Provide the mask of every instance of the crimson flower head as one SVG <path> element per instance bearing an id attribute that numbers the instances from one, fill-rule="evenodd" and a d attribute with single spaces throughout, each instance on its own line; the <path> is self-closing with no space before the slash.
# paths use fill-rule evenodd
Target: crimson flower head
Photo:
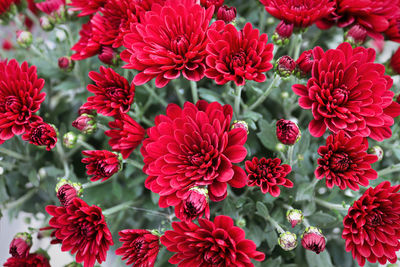
<path id="1" fill-rule="evenodd" d="M 264 5 L 267 12 L 278 19 L 283 20 L 287 23 L 293 24 L 297 28 L 306 28 L 310 26 L 320 19 L 326 16 L 331 13 L 334 9 L 335 1 L 325 0 L 304 0 L 300 1 L 294 0 L 286 1 L 288 0 L 259 0 Z"/>
<path id="2" fill-rule="evenodd" d="M 153 267 L 157 257 L 160 247 L 159 236 L 147 230 L 137 229 L 127 229 L 119 232 L 120 237 L 119 241 L 123 243 L 121 247 L 116 250 L 116 255 L 122 256 L 122 260 L 127 260 L 126 264 L 129 265 L 134 264 L 131 266 L 140 266 Z"/>
<path id="3" fill-rule="evenodd" d="M 289 120 L 288 120 L 281 119 L 277 121 L 276 126 L 276 135 L 278 140 L 282 143 L 286 145 L 294 145 L 301 137 L 301 133 L 296 123 L 293 122 Z"/>
<path id="4" fill-rule="evenodd" d="M 97 126 L 96 117 L 87 113 L 82 113 L 84 114 L 79 115 L 76 120 L 72 122 L 72 126 L 74 127 L 85 134 L 92 134 L 97 128 Z"/>
<path id="5" fill-rule="evenodd" d="M 126 79 L 117 73 L 111 68 L 106 68 L 100 65 L 100 73 L 93 71 L 89 72 L 89 77 L 96 83 L 95 85 L 91 84 L 87 86 L 88 91 L 92 92 L 96 96 L 90 96 L 87 101 L 83 106 L 83 108 L 94 109 L 100 114 L 107 116 L 113 116 L 128 112 L 134 99 L 135 89 L 133 82 L 130 86 Z"/>
<path id="6" fill-rule="evenodd" d="M 328 137 L 326 141 L 326 146 L 321 146 L 318 150 L 318 154 L 322 157 L 318 159 L 318 166 L 315 172 L 316 179 L 321 179 L 326 178 L 326 184 L 329 189 L 336 185 L 342 190 L 349 188 L 356 191 L 359 190 L 359 185 L 368 186 L 370 180 L 376 179 L 378 175 L 376 171 L 371 168 L 371 164 L 378 160 L 377 156 L 371 154 L 367 154 L 368 144 L 367 140 L 361 136 L 347 137 L 344 131 L 339 131 L 338 134 L 333 134 Z"/>
<path id="7" fill-rule="evenodd" d="M 80 37 L 79 41 L 70 49 L 77 52 L 71 56 L 71 60 L 82 60 L 93 56 L 101 52 L 102 46 L 100 43 L 100 35 L 94 33 L 93 29 L 93 25 L 97 20 L 101 20 L 101 14 L 95 14 L 90 21 L 82 25 L 82 28 L 79 33 Z M 85 4 L 88 1 L 84 0 Z"/>
<path id="8" fill-rule="evenodd" d="M 400 115 L 400 105 L 393 101 L 394 92 L 390 91 L 393 81 L 389 76 L 385 75 L 385 67 L 381 64 L 373 63 L 375 56 L 375 50 L 358 47 L 353 49 L 349 43 L 343 43 L 335 49 L 331 49 L 325 52 L 319 46 L 313 49 L 314 62 L 312 72 L 312 76 L 308 81 L 307 86 L 296 84 L 291 87 L 293 91 L 300 96 L 299 105 L 305 109 L 312 109 L 314 118 L 309 125 L 309 130 L 312 136 L 319 137 L 323 135 L 327 128 L 336 134 L 340 129 L 345 131 L 346 135 L 368 137 L 380 141 L 391 137 L 392 133 L 390 127 L 394 122 L 394 118 Z"/>
<path id="9" fill-rule="evenodd" d="M 135 69 L 139 71 L 134 80 L 135 85 L 141 85 L 155 78 L 155 83 L 157 87 L 164 87 L 172 80 L 178 78 L 182 72 L 183 76 L 187 79 L 193 81 L 198 81 L 204 77 L 206 52 L 205 48 L 208 41 L 206 33 L 213 14 L 214 8 L 210 8 L 206 10 L 192 0 L 168 0 L 162 5 L 157 3 L 153 4 L 151 11 L 146 12 L 141 18 L 141 22 L 136 24 L 131 24 L 131 32 L 125 35 L 123 44 L 127 49 L 121 53 L 121 59 L 128 63 L 124 68 L 131 69 Z"/>
<path id="10" fill-rule="evenodd" d="M 20 65 L 15 59 L 8 61 L 0 62 L 0 144 L 16 135 L 20 135 L 28 131 L 32 122 L 42 120 L 39 116 L 34 114 L 36 112 L 40 109 L 40 105 L 44 101 L 46 94 L 41 92 L 44 85 L 44 80 L 37 77 L 36 67 L 34 66 L 28 67 L 28 63 L 24 62 Z"/>
<path id="11" fill-rule="evenodd" d="M 169 259 L 169 263 L 181 266 L 189 266 L 189 264 L 193 266 L 245 266 L 254 267 L 251 259 L 258 261 L 262 261 L 266 258 L 263 252 L 256 251 L 256 246 L 254 242 L 245 238 L 245 233 L 241 228 L 234 226 L 232 218 L 223 215 L 219 215 L 212 221 L 200 218 L 198 220 L 199 226 L 192 222 L 172 222 L 173 230 L 166 231 L 161 238 L 161 242 L 170 252 L 177 252 L 174 256 Z"/>
<path id="12" fill-rule="evenodd" d="M 112 237 L 100 208 L 94 205 L 90 206 L 80 198 L 74 198 L 68 207 L 48 205 L 45 210 L 53 217 L 50 219 L 49 224 L 54 230 L 53 232 L 56 239 L 60 240 L 62 244 L 61 251 L 71 251 L 72 255 L 76 253 L 76 263 L 84 262 L 84 267 L 93 267 L 96 261 L 100 263 L 106 260 L 106 257 L 109 247 L 113 245 Z"/>
<path id="13" fill-rule="evenodd" d="M 107 3 L 107 0 L 72 0 L 70 4 L 69 5 L 73 7 L 69 10 L 76 11 L 81 11 L 81 13 L 77 16 L 85 16 L 90 15 L 95 13 L 102 7 Z"/>
<path id="14" fill-rule="evenodd" d="M 65 6 L 65 0 L 46 0 L 46 1 L 38 3 L 35 4 L 38 9 L 43 12 L 49 15 L 50 15 L 54 12 L 58 11 L 62 6 Z"/>
<path id="15" fill-rule="evenodd" d="M 302 238 L 301 243 L 304 248 L 314 252 L 318 254 L 325 250 L 326 242 L 325 238 L 320 229 L 310 226 L 312 227 L 307 227 L 302 235 Z"/>
<path id="16" fill-rule="evenodd" d="M 349 208 L 348 212 L 343 221 L 344 227 L 342 237 L 345 241 L 345 248 L 347 252 L 351 251 L 354 259 L 356 259 L 360 266 L 364 266 L 366 260 L 373 263 L 377 261 L 381 264 L 385 264 L 388 261 L 394 264 L 397 260 L 396 251 L 400 250 L 400 226 L 399 222 L 400 216 L 400 185 L 392 186 L 389 181 L 384 181 L 374 188 L 370 188 Z"/>
<path id="17" fill-rule="evenodd" d="M 246 180 L 245 172 L 239 167 L 232 164 L 241 162 L 247 156 L 247 151 L 244 145 L 247 139 L 247 133 L 244 129 L 238 128 L 230 130 L 232 115 L 233 111 L 230 105 L 222 105 L 217 102 L 209 103 L 201 99 L 196 105 L 186 102 L 182 108 L 175 104 L 169 104 L 166 111 L 166 115 L 160 115 L 155 118 L 155 126 L 147 130 L 148 138 L 144 140 L 141 150 L 145 165 L 142 171 L 149 175 L 145 183 L 146 188 L 160 195 L 159 206 L 163 208 L 178 205 L 183 199 L 187 191 L 195 186 L 208 188 L 210 200 L 215 201 L 222 201 L 227 195 L 227 184 L 239 188 L 245 186 Z"/>
<path id="18" fill-rule="evenodd" d="M 400 48 L 398 48 L 394 54 L 392 56 L 390 60 L 390 66 L 393 71 L 397 74 L 400 74 Z"/>
<path id="19" fill-rule="evenodd" d="M 210 211 L 208 201 L 208 190 L 204 188 L 194 187 L 187 191 L 183 197 L 182 202 L 175 206 L 175 211 L 176 217 L 181 220 L 188 221 L 196 220 L 195 219 L 204 215 L 208 220 L 210 217 Z"/>
<path id="20" fill-rule="evenodd" d="M 79 183 L 72 183 L 72 182 L 65 179 L 61 179 L 60 182 L 57 183 L 56 187 L 57 197 L 60 201 L 61 205 L 66 207 L 71 203 L 73 199 L 80 196 L 83 190 L 82 187 L 83 186 Z"/>
<path id="21" fill-rule="evenodd" d="M 96 181 L 101 179 L 102 182 L 108 179 L 113 175 L 118 172 L 121 168 L 121 158 L 115 153 L 105 150 L 87 150 L 82 152 L 82 154 L 88 157 L 82 159 L 82 163 L 86 164 L 87 175 L 92 176 L 90 180 L 92 181 Z"/>
<path id="22" fill-rule="evenodd" d="M 259 186 L 264 194 L 269 193 L 274 197 L 278 197 L 280 194 L 280 190 L 279 186 L 283 186 L 289 188 L 293 188 L 293 182 L 285 177 L 291 172 L 291 167 L 286 164 L 281 164 L 281 160 L 278 158 L 273 159 L 271 158 L 268 159 L 264 158 L 258 159 L 257 157 L 253 157 L 251 161 L 245 161 L 246 172 L 248 173 L 248 186 Z"/>
<path id="23" fill-rule="evenodd" d="M 128 158 L 134 149 L 141 143 L 144 138 L 145 134 L 145 129 L 128 115 L 124 114 L 114 119 L 116 120 L 109 123 L 109 127 L 112 129 L 105 132 L 106 135 L 110 137 L 109 144 L 113 150 L 121 153 L 124 159 Z"/>
<path id="24" fill-rule="evenodd" d="M 29 129 L 22 137 L 23 140 L 28 141 L 32 144 L 39 146 L 46 146 L 46 150 L 50 151 L 53 147 L 54 148 L 57 142 L 57 133 L 54 127 L 51 125 L 41 121 L 39 121 L 31 124 Z"/>
<path id="25" fill-rule="evenodd" d="M 114 49 L 108 46 L 102 46 L 101 51 L 98 56 L 99 60 L 105 64 L 110 65 L 114 65 L 118 62 L 118 58 L 117 54 Z"/>
<path id="26" fill-rule="evenodd" d="M 215 7 L 215 11 L 216 11 L 224 4 L 224 0 L 200 0 L 200 3 L 203 7 L 208 8 L 213 6 Z"/>
<path id="27" fill-rule="evenodd" d="M 29 254 L 27 257 L 19 258 L 12 257 L 8 259 L 6 263 L 4 263 L 3 267 L 50 267 L 49 261 L 44 255 L 37 253 L 32 253 L 34 254 Z"/>
<path id="28" fill-rule="evenodd" d="M 292 23 L 286 23 L 283 19 L 277 26 L 272 36 L 272 39 L 275 44 L 280 45 L 285 45 L 289 43 L 289 39 L 293 33 L 294 27 Z"/>
<path id="29" fill-rule="evenodd" d="M 284 77 L 282 78 L 288 77 L 292 74 L 296 67 L 296 63 L 291 57 L 286 55 L 287 56 L 283 56 L 278 59 L 275 66 L 275 71 L 279 76 Z"/>
<path id="30" fill-rule="evenodd" d="M 28 257 L 30 249 L 32 245 L 32 238 L 30 234 L 25 232 L 24 233 L 20 233 L 16 234 L 10 244 L 9 253 L 13 256 L 11 257 L 20 258 L 24 258 Z"/>
<path id="31" fill-rule="evenodd" d="M 301 76 L 305 76 L 311 72 L 313 64 L 314 64 L 313 54 L 312 50 L 307 50 L 302 53 L 296 61 L 296 67 L 297 71 L 300 75 Z"/>
<path id="32" fill-rule="evenodd" d="M 218 20 L 222 20 L 226 23 L 229 23 L 235 20 L 236 19 L 237 11 L 235 7 L 229 7 L 225 5 L 224 5 L 220 7 L 217 12 L 217 18 Z"/>
<path id="33" fill-rule="evenodd" d="M 246 80 L 253 80 L 257 82 L 263 82 L 267 79 L 265 73 L 273 67 L 271 63 L 273 56 L 273 44 L 267 44 L 268 37 L 265 33 L 260 35 L 258 29 L 254 29 L 251 23 L 247 23 L 240 32 L 231 24 L 225 24 L 221 21 L 217 21 L 214 28 L 210 29 L 207 34 L 210 40 L 207 46 L 207 57 L 206 62 L 208 66 L 205 75 L 209 78 L 214 79 L 217 84 L 224 84 L 230 81 L 234 81 L 239 86 L 244 85 Z"/>

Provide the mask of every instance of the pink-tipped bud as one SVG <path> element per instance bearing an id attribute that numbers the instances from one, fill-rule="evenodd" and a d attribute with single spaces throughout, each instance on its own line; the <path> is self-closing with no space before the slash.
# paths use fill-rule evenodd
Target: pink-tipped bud
<path id="1" fill-rule="evenodd" d="M 92 115 L 90 115 L 85 113 L 81 115 L 72 123 L 72 126 L 79 130 L 80 131 L 85 134 L 92 134 L 97 128 L 96 118 Z"/>
<path id="2" fill-rule="evenodd" d="M 118 54 L 110 47 L 106 46 L 102 48 L 101 52 L 98 56 L 99 60 L 108 65 L 114 65 L 117 63 L 118 59 Z"/>
<path id="3" fill-rule="evenodd" d="M 293 122 L 288 120 L 280 119 L 276 124 L 276 134 L 277 138 L 282 144 L 289 145 L 294 145 L 301 137 L 301 133 L 296 123 Z"/>
<path id="4" fill-rule="evenodd" d="M 50 18 L 46 16 L 42 16 L 39 20 L 41 28 L 45 31 L 49 31 L 53 30 L 55 25 L 54 24 L 53 20 L 49 19 Z"/>
<path id="5" fill-rule="evenodd" d="M 65 179 L 61 179 L 59 183 L 56 186 L 56 188 L 57 196 L 61 204 L 62 205 L 66 207 L 70 204 L 75 197 L 79 197 L 82 193 L 82 187 L 80 183 L 73 183 L 70 181 Z"/>
<path id="6" fill-rule="evenodd" d="M 292 250 L 297 247 L 297 238 L 296 234 L 290 232 L 281 233 L 278 239 L 278 243 L 283 250 L 288 251 Z"/>
<path id="7" fill-rule="evenodd" d="M 304 248 L 308 250 L 310 250 L 318 254 L 325 250 L 326 242 L 324 235 L 323 235 L 321 230 L 315 227 L 307 227 L 302 235 L 302 238 L 301 243 Z"/>
<path id="8" fill-rule="evenodd" d="M 15 258 L 26 258 L 32 245 L 32 238 L 30 234 L 25 232 L 21 233 L 16 234 L 10 244 L 10 246 L 9 253 Z"/>
<path id="9" fill-rule="evenodd" d="M 314 61 L 313 57 L 312 50 L 307 50 L 309 51 L 304 51 L 296 61 L 296 74 L 301 77 L 307 76 L 311 71 L 313 66 Z"/>
<path id="10" fill-rule="evenodd" d="M 16 33 L 17 38 L 17 42 L 20 46 L 25 48 L 29 47 L 32 43 L 32 36 L 31 32 L 27 31 L 18 30 Z"/>
<path id="11" fill-rule="evenodd" d="M 191 221 L 195 219 L 204 215 L 208 220 L 210 217 L 210 213 L 208 201 L 208 190 L 205 188 L 193 187 L 186 192 L 183 198 L 183 202 L 179 205 L 176 206 L 175 212 L 177 217 L 182 220 L 187 221 Z"/>
<path id="12" fill-rule="evenodd" d="M 284 78 L 288 77 L 292 74 L 296 67 L 296 62 L 289 56 L 281 56 L 277 61 L 275 66 L 275 70 L 278 75 Z"/>
<path id="13" fill-rule="evenodd" d="M 382 160 L 383 158 L 384 153 L 383 149 L 379 146 L 374 146 L 370 148 L 367 151 L 367 153 L 372 154 L 377 156 L 378 160 L 378 162 Z"/>
<path id="14" fill-rule="evenodd" d="M 91 109 L 85 108 L 82 106 L 81 106 L 78 111 L 78 114 L 79 116 L 83 114 L 89 114 L 87 115 L 97 116 L 97 111 L 95 109 Z"/>
<path id="15" fill-rule="evenodd" d="M 235 20 L 236 18 L 237 12 L 235 7 L 229 7 L 225 5 L 222 5 L 218 10 L 217 14 L 217 18 L 218 20 L 222 20 L 226 23 L 229 23 Z"/>
<path id="16" fill-rule="evenodd" d="M 285 45 L 290 42 L 289 41 L 289 40 L 293 32 L 294 26 L 293 24 L 287 23 L 282 20 L 277 26 L 275 29 L 275 31 L 272 37 L 272 39 L 275 44 L 280 46 Z"/>
<path id="17" fill-rule="evenodd" d="M 65 57 L 60 57 L 58 60 L 58 64 L 59 68 L 64 70 L 67 71 L 71 71 L 73 69 L 74 65 L 74 61 L 69 57 L 63 56 Z"/>
<path id="18" fill-rule="evenodd" d="M 362 26 L 358 24 L 357 24 L 353 26 L 346 32 L 344 40 L 345 39 L 346 42 L 348 42 L 354 46 L 358 46 L 362 45 L 365 41 L 367 37 L 367 30 Z"/>
<path id="19" fill-rule="evenodd" d="M 246 121 L 239 120 L 235 120 L 232 125 L 231 128 L 232 129 L 240 128 L 246 130 L 247 133 L 249 133 L 248 123 L 247 125 Z"/>
<path id="20" fill-rule="evenodd" d="M 304 217 L 301 210 L 295 209 L 291 209 L 287 211 L 286 216 L 287 220 L 291 225 L 293 229 L 298 223 L 302 223 Z"/>

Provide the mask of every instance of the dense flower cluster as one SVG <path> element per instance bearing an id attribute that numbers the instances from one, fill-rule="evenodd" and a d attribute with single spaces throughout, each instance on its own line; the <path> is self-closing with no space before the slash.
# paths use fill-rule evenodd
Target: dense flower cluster
<path id="1" fill-rule="evenodd" d="M 370 188 L 356 201 L 352 205 L 343 221 L 344 229 L 342 235 L 346 242 L 346 251 L 352 252 L 353 258 L 357 260 L 360 266 L 364 266 L 366 260 L 373 263 L 378 262 L 383 265 L 388 261 L 394 264 L 397 260 L 396 251 L 400 250 L 400 221 L 400 185 L 391 186 L 390 182 L 384 181 L 374 188 Z"/>
<path id="2" fill-rule="evenodd" d="M 331 49 L 325 52 L 319 47 L 313 48 L 313 56 L 314 60 L 311 78 L 306 85 L 296 84 L 291 87 L 295 93 L 300 96 L 299 105 L 305 109 L 312 109 L 314 118 L 309 125 L 310 134 L 318 138 L 325 133 L 326 128 L 335 133 L 342 129 L 347 135 L 367 137 L 380 141 L 391 137 L 392 133 L 390 127 L 394 122 L 394 118 L 400 115 L 400 105 L 392 100 L 394 94 L 390 89 L 394 81 L 388 76 L 384 74 L 385 68 L 382 64 L 373 63 L 375 56 L 375 50 L 358 47 L 353 49 L 349 43 L 343 43 L 335 49 Z"/>

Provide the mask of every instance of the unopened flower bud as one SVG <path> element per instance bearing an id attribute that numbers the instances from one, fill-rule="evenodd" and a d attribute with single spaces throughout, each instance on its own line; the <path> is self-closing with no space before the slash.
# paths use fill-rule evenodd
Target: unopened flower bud
<path id="1" fill-rule="evenodd" d="M 91 134 L 97 129 L 97 125 L 96 118 L 92 115 L 90 115 L 85 113 L 81 115 L 72 123 L 72 126 L 79 130 L 80 131 L 85 134 Z"/>
<path id="2" fill-rule="evenodd" d="M 272 37 L 272 39 L 275 44 L 280 46 L 285 45 L 289 43 L 289 40 L 293 32 L 294 26 L 294 25 L 289 23 L 289 24 L 286 23 L 282 20 L 277 26 L 274 33 Z"/>
<path id="3" fill-rule="evenodd" d="M 2 45 L 2 49 L 6 51 L 12 50 L 13 48 L 13 44 L 9 41 L 11 40 L 6 39 L 4 41 L 3 39 Z"/>
<path id="4" fill-rule="evenodd" d="M 218 20 L 222 20 L 226 23 L 229 23 L 235 20 L 237 13 L 236 8 L 234 7 L 229 7 L 226 5 L 222 5 L 218 10 L 217 14 L 217 18 Z"/>
<path id="5" fill-rule="evenodd" d="M 15 235 L 13 239 L 10 244 L 9 253 L 13 256 L 11 257 L 20 258 L 24 258 L 28 256 L 30 248 L 31 248 L 32 244 L 32 238 L 30 234 L 25 232 L 23 232 Z"/>
<path id="6" fill-rule="evenodd" d="M 281 98 L 285 99 L 289 98 L 289 93 L 287 92 L 282 92 L 281 94 Z"/>
<path id="7" fill-rule="evenodd" d="M 86 114 L 94 116 L 97 116 L 97 111 L 95 109 L 91 109 L 85 108 L 82 106 L 81 106 L 78 111 L 78 115 L 80 116 L 81 115 Z"/>
<path id="8" fill-rule="evenodd" d="M 118 60 L 118 55 L 111 47 L 105 46 L 104 46 L 101 51 L 101 52 L 98 56 L 99 60 L 108 65 L 116 65 Z"/>
<path id="9" fill-rule="evenodd" d="M 233 123 L 233 125 L 231 127 L 232 130 L 238 128 L 240 128 L 246 130 L 247 134 L 249 133 L 248 126 L 248 124 L 244 121 L 239 120 L 235 120 Z"/>
<path id="10" fill-rule="evenodd" d="M 298 223 L 302 223 L 304 217 L 301 210 L 295 209 L 291 209 L 287 211 L 286 216 L 287 220 L 291 225 L 293 229 Z"/>
<path id="11" fill-rule="evenodd" d="M 400 93 L 396 98 L 396 100 L 395 101 L 400 104 Z"/>
<path id="12" fill-rule="evenodd" d="M 240 218 L 236 221 L 236 225 L 241 228 L 247 227 L 246 226 L 246 220 L 244 218 Z"/>
<path id="13" fill-rule="evenodd" d="M 285 145 L 281 143 L 277 143 L 279 144 L 276 144 L 275 148 L 277 151 L 284 152 L 286 149 Z"/>
<path id="14" fill-rule="evenodd" d="M 82 187 L 80 183 L 74 183 L 70 181 L 65 179 L 61 179 L 56 186 L 56 188 L 57 196 L 60 202 L 64 207 L 68 206 L 75 197 L 79 197 L 82 193 L 83 191 Z"/>
<path id="15" fill-rule="evenodd" d="M 31 32 L 27 31 L 18 30 L 16 34 L 17 36 L 17 42 L 20 46 L 25 48 L 29 47 L 32 43 L 32 36 Z"/>
<path id="16" fill-rule="evenodd" d="M 378 157 L 378 162 L 382 160 L 383 158 L 384 153 L 382 148 L 379 146 L 374 146 L 372 147 L 367 150 L 367 153 L 375 155 Z"/>
<path id="17" fill-rule="evenodd" d="M 191 221 L 195 219 L 204 215 L 205 215 L 206 219 L 210 217 L 210 213 L 208 201 L 208 190 L 205 188 L 195 187 L 190 188 L 185 194 L 183 198 L 183 204 L 176 206 L 175 212 L 178 218 L 185 221 Z"/>
<path id="18" fill-rule="evenodd" d="M 73 69 L 74 65 L 74 61 L 69 57 L 63 56 L 58 59 L 58 64 L 59 68 L 64 70 L 67 71 L 71 71 Z"/>
<path id="19" fill-rule="evenodd" d="M 286 145 L 294 145 L 301 137 L 301 133 L 296 123 L 293 122 L 288 120 L 280 119 L 276 124 L 276 135 L 278 140 L 282 143 Z"/>
<path id="20" fill-rule="evenodd" d="M 312 227 L 307 227 L 301 237 L 302 238 L 301 243 L 304 248 L 312 251 L 318 254 L 323 251 L 324 251 L 326 244 L 325 238 L 320 229 L 310 226 Z"/>
<path id="21" fill-rule="evenodd" d="M 69 148 L 73 148 L 77 142 L 78 138 L 76 134 L 73 132 L 68 132 L 64 134 L 63 139 L 63 143 L 65 147 Z"/>
<path id="22" fill-rule="evenodd" d="M 281 247 L 283 249 L 286 251 L 288 251 L 292 250 L 297 247 L 297 238 L 296 234 L 290 232 L 281 233 L 278 239 L 278 243 Z"/>
<path id="23" fill-rule="evenodd" d="M 308 51 L 304 51 L 296 61 L 296 72 L 297 76 L 302 77 L 308 76 L 306 75 L 311 72 L 313 65 L 314 61 L 313 57 L 312 50 L 306 50 Z"/>
<path id="24" fill-rule="evenodd" d="M 41 28 L 45 31 L 50 31 L 54 29 L 54 24 L 52 20 L 51 20 L 46 16 L 42 16 L 39 20 Z"/>
<path id="25" fill-rule="evenodd" d="M 345 42 L 348 42 L 354 46 L 358 46 L 362 45 L 365 41 L 367 36 L 367 30 L 362 26 L 358 24 L 357 24 L 353 26 L 345 33 L 344 41 L 345 39 Z"/>
<path id="26" fill-rule="evenodd" d="M 284 77 L 288 77 L 292 74 L 296 67 L 296 62 L 289 56 L 281 56 L 277 61 L 275 67 L 275 72 L 280 76 L 286 78 Z"/>

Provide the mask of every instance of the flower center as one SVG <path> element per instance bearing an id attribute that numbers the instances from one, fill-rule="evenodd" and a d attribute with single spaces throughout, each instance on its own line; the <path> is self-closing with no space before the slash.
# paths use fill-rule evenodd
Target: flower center
<path id="1" fill-rule="evenodd" d="M 107 87 L 105 90 L 108 95 L 112 97 L 118 96 L 117 97 L 122 95 L 123 91 L 122 89 L 114 86 L 110 86 L 112 87 Z"/>
<path id="2" fill-rule="evenodd" d="M 31 138 L 35 143 L 41 144 L 42 142 L 42 138 L 45 134 L 46 130 L 43 126 L 38 126 L 32 131 Z"/>
<path id="3" fill-rule="evenodd" d="M 321 251 L 321 246 L 315 243 L 313 243 L 312 245 L 311 243 L 310 250 L 311 250 L 315 252 L 317 254 L 319 254 Z"/>
<path id="4" fill-rule="evenodd" d="M 346 85 L 341 85 L 341 87 L 339 88 L 335 88 L 332 95 L 333 97 L 333 101 L 331 101 L 337 105 L 340 105 L 346 103 L 348 99 L 349 92 Z"/>
<path id="5" fill-rule="evenodd" d="M 375 213 L 371 214 L 367 219 L 367 220 L 370 226 L 374 227 L 378 226 L 382 224 L 382 219 L 381 214 Z"/>
<path id="6" fill-rule="evenodd" d="M 240 49 L 240 51 L 235 53 L 231 54 L 230 65 L 230 69 L 234 72 L 236 68 L 238 68 L 243 67 L 246 63 L 246 55 L 243 49 Z"/>
<path id="7" fill-rule="evenodd" d="M 10 111 L 14 113 L 19 113 L 20 110 L 22 106 L 20 101 L 17 97 L 13 96 L 7 96 L 5 100 L 5 107 L 6 111 Z"/>
<path id="8" fill-rule="evenodd" d="M 204 260 L 211 266 L 218 265 L 222 263 L 223 262 L 223 258 L 221 257 L 217 251 L 207 251 L 204 255 Z"/>
<path id="9" fill-rule="evenodd" d="M 171 48 L 174 53 L 178 55 L 184 56 L 186 53 L 189 47 L 189 42 L 186 36 L 184 35 L 179 35 L 174 39 L 172 40 L 171 44 Z"/>
<path id="10" fill-rule="evenodd" d="M 17 247 L 14 245 L 10 247 L 9 253 L 14 257 L 18 257 L 19 255 L 17 251 Z"/>
<path id="11" fill-rule="evenodd" d="M 330 163 L 329 165 L 330 169 L 336 172 L 345 172 L 350 167 L 351 161 L 346 153 L 341 152 L 339 153 L 334 153 L 330 159 Z"/>

